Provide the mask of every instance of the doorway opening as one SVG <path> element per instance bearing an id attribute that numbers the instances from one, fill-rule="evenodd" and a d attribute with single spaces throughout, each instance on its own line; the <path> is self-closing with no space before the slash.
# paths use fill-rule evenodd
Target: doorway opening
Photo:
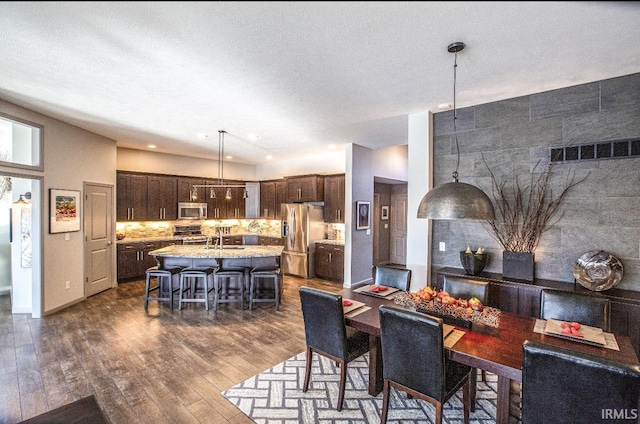
<path id="1" fill-rule="evenodd" d="M 406 240 L 407 216 L 407 182 L 374 177 L 374 183 L 373 244 L 373 265 L 385 264 L 406 265 L 406 251 L 407 247 Z"/>

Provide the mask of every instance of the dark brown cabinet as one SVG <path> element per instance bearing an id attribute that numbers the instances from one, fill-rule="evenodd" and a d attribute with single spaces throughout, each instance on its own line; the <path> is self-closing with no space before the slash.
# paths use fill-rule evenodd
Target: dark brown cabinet
<path id="1" fill-rule="evenodd" d="M 265 236 L 258 236 L 258 245 L 283 245 L 283 240 L 281 237 Z"/>
<path id="2" fill-rule="evenodd" d="M 271 181 L 264 181 L 260 182 L 260 218 L 267 219 L 281 219 L 281 204 L 287 202 L 286 198 L 287 184 L 286 180 L 273 180 Z"/>
<path id="3" fill-rule="evenodd" d="M 480 276 L 468 276 L 463 269 L 451 268 L 443 268 L 435 271 L 435 288 L 442 289 L 443 279 L 446 275 L 457 276 L 489 282 L 489 305 L 504 311 L 526 316 L 539 317 L 541 290 L 547 289 L 578 292 L 589 295 L 606 297 L 610 300 L 611 312 L 611 329 L 612 333 L 629 337 L 638 356 L 640 356 L 640 314 L 640 292 L 612 288 L 602 292 L 594 292 L 575 284 L 551 280 L 535 279 L 532 283 L 504 280 L 501 274 L 483 272 Z"/>
<path id="4" fill-rule="evenodd" d="M 344 173 L 339 175 L 324 176 L 324 221 L 328 223 L 344 223 L 345 195 L 345 177 Z"/>
<path id="5" fill-rule="evenodd" d="M 117 245 L 117 279 L 119 282 L 135 278 L 143 278 L 147 269 L 158 264 L 153 256 L 149 255 L 149 252 L 175 243 L 174 241 L 157 241 L 155 242 L 134 242 Z"/>
<path id="6" fill-rule="evenodd" d="M 286 177 L 286 202 L 290 203 L 295 202 L 324 202 L 324 177 L 320 175 L 310 175 L 306 176 Z"/>
<path id="7" fill-rule="evenodd" d="M 208 219 L 241 219 L 245 218 L 245 212 L 246 208 L 244 196 L 244 187 L 207 187 L 204 193 L 206 199 L 207 207 Z M 237 181 L 225 181 L 225 185 L 243 185 L 245 182 Z M 217 181 L 206 181 L 206 185 L 219 185 Z M 227 191 L 231 193 L 231 198 L 227 200 Z M 211 195 L 213 191 L 214 196 Z"/>
<path id="8" fill-rule="evenodd" d="M 223 246 L 226 245 L 242 245 L 243 243 L 243 236 L 241 235 L 226 235 L 228 236 L 223 236 Z"/>
<path id="9" fill-rule="evenodd" d="M 129 173 L 119 172 L 117 176 L 116 194 L 117 210 L 116 217 L 117 221 L 144 221 L 148 219 L 147 212 L 147 197 L 148 195 L 147 176 Z"/>
<path id="10" fill-rule="evenodd" d="M 344 282 L 344 246 L 321 243 L 316 243 L 315 247 L 314 264 L 316 277 L 340 282 Z"/>
<path id="11" fill-rule="evenodd" d="M 194 186 L 200 185 L 204 185 L 205 181 L 204 179 L 188 177 L 178 177 L 178 197 L 177 202 L 195 202 L 206 203 L 207 201 L 206 199 L 205 188 L 201 187 L 195 187 L 195 193 L 194 190 Z M 197 196 L 192 196 L 195 194 Z"/>
<path id="12" fill-rule="evenodd" d="M 150 220 L 177 220 L 178 184 L 178 178 L 169 176 L 159 175 L 147 175 L 148 194 L 147 211 L 147 218 Z"/>

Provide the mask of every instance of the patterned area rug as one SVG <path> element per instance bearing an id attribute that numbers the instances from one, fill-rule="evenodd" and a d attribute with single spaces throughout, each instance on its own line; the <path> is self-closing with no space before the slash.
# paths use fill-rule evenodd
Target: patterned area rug
<path id="1" fill-rule="evenodd" d="M 368 424 L 379 423 L 382 403 L 382 393 L 375 397 L 370 396 L 367 391 L 368 379 L 368 353 L 349 363 L 343 411 L 339 412 L 335 409 L 338 389 L 339 373 L 334 362 L 314 353 L 311 378 L 309 390 L 304 394 L 301 389 L 304 382 L 305 354 L 301 353 L 223 392 L 222 395 L 258 424 Z M 416 399 L 408 399 L 405 393 L 392 389 L 388 420 L 388 424 L 425 424 L 434 422 L 435 409 L 430 403 Z M 487 372 L 487 382 L 483 383 L 478 374 L 476 411 L 470 413 L 470 423 L 477 424 L 495 423 L 497 376 Z M 443 422 L 451 424 L 463 422 L 462 401 L 462 391 L 460 391 L 445 404 L 443 410 Z"/>

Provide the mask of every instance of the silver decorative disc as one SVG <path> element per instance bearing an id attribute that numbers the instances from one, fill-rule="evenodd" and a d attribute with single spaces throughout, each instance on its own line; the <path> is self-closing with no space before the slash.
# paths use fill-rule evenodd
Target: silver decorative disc
<path id="1" fill-rule="evenodd" d="M 621 281 L 623 274 L 623 266 L 619 259 L 604 251 L 591 251 L 582 255 L 576 262 L 573 267 L 573 273 L 575 280 L 584 287 L 594 291 L 602 291 L 610 289 Z"/>

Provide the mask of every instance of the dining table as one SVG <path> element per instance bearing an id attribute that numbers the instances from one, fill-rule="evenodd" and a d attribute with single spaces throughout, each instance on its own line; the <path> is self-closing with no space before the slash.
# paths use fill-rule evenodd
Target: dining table
<path id="1" fill-rule="evenodd" d="M 456 330 L 464 331 L 464 335 L 451 347 L 445 347 L 446 354 L 449 359 L 473 367 L 488 371 L 497 375 L 497 391 L 496 424 L 505 424 L 509 422 L 510 390 L 512 380 L 522 382 L 522 368 L 523 344 L 527 339 L 582 352 L 633 365 L 640 365 L 631 341 L 628 336 L 614 335 L 619 350 L 610 349 L 565 339 L 534 331 L 537 320 L 535 317 L 523 316 L 501 311 L 498 327 L 473 323 L 469 326 L 455 326 Z M 343 299 L 349 299 L 363 304 L 361 312 L 353 311 L 345 315 L 345 321 L 348 326 L 369 334 L 369 374 L 368 391 L 373 397 L 382 391 L 383 381 L 382 355 L 380 341 L 379 307 L 383 305 L 391 305 L 416 311 L 415 308 L 394 303 L 393 295 L 388 297 L 367 293 L 360 288 L 343 288 L 339 293 Z"/>

